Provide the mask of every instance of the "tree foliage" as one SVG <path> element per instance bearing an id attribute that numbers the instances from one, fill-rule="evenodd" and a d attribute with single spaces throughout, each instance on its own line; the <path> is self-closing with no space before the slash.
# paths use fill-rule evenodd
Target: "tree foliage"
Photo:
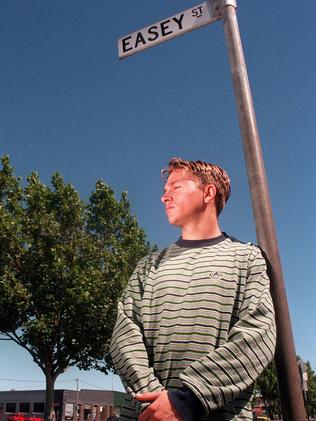
<path id="1" fill-rule="evenodd" d="M 308 387 L 306 399 L 306 404 L 309 416 L 311 416 L 315 417 L 316 415 L 316 375 L 311 366 L 310 362 L 308 360 L 306 364 L 307 368 L 308 382 Z"/>
<path id="2" fill-rule="evenodd" d="M 256 388 L 260 391 L 262 398 L 266 401 L 271 401 L 279 398 L 279 392 L 277 378 L 277 373 L 275 364 L 274 359 L 265 369 L 258 378 L 256 384 Z"/>
<path id="3" fill-rule="evenodd" d="M 51 408 L 53 386 L 57 376 L 69 367 L 75 365 L 82 369 L 96 368 L 107 372 L 111 367 L 109 355 L 109 342 L 116 315 L 116 304 L 138 260 L 151 250 L 144 232 L 138 225 L 135 217 L 131 215 L 130 206 L 126 193 L 122 194 L 120 200 L 116 200 L 113 190 L 101 180 L 97 181 L 95 187 L 87 203 L 83 202 L 72 185 L 66 183 L 58 173 L 52 175 L 51 187 L 43 184 L 35 172 L 28 177 L 24 187 L 21 179 L 14 176 L 8 156 L 3 156 L 0 174 L 0 328 L 1 338 L 14 341 L 28 351 L 45 375 L 49 393 L 46 400 L 47 406 Z"/>
<path id="4" fill-rule="evenodd" d="M 265 369 L 258 378 L 256 382 L 255 388 L 261 397 L 268 411 L 273 414 L 280 414 L 281 409 L 279 392 L 276 367 L 274 359 Z"/>
<path id="5" fill-rule="evenodd" d="M 274 360 L 272 361 L 259 377 L 256 382 L 256 389 L 258 393 L 262 398 L 266 406 L 270 408 L 271 412 L 275 414 L 280 414 L 281 409 L 280 400 L 280 396 L 278 387 L 277 372 Z M 307 375 L 308 377 L 306 399 L 306 409 L 309 416 L 316 416 L 316 376 L 313 370 L 309 361 L 307 361 L 306 366 Z M 299 357 L 296 358 L 299 360 Z"/>

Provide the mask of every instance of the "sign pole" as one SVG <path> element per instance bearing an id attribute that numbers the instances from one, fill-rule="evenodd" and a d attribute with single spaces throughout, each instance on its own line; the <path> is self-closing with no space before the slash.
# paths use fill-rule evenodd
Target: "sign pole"
<path id="1" fill-rule="evenodd" d="M 276 312 L 277 334 L 277 343 L 275 359 L 277 368 L 283 415 L 284 421 L 304 421 L 306 417 L 301 387 L 287 300 L 276 236 L 268 187 L 256 119 L 247 72 L 236 14 L 236 2 L 227 0 L 210 0 L 213 7 L 218 8 L 224 21 L 224 28 L 238 113 L 240 128 L 243 140 L 243 144 L 256 229 L 258 243 L 268 258 L 269 266 L 269 274 L 271 281 L 271 292 Z"/>

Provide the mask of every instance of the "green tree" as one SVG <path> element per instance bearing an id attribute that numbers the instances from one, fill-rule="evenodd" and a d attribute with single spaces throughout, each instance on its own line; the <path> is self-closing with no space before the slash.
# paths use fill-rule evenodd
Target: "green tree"
<path id="1" fill-rule="evenodd" d="M 307 368 L 308 382 L 308 387 L 306 399 L 306 403 L 307 409 L 309 416 L 311 416 L 315 417 L 316 413 L 316 376 L 314 371 L 313 370 L 309 361 L 308 360 L 306 364 Z"/>
<path id="2" fill-rule="evenodd" d="M 55 379 L 70 366 L 76 365 L 81 369 L 95 368 L 107 372 L 111 367 L 109 352 L 109 343 L 116 314 L 116 304 L 138 260 L 151 250 L 144 232 L 139 227 L 135 217 L 131 215 L 130 206 L 126 193 L 122 194 L 120 200 L 116 200 L 113 190 L 101 180 L 96 182 L 95 188 L 86 204 L 81 200 L 77 191 L 57 173 L 52 176 L 50 187 L 43 184 L 36 173 L 31 173 L 24 187 L 20 178 L 15 177 L 8 156 L 3 156 L 0 176 L 0 339 L 13 341 L 27 350 L 44 373 L 46 381 L 46 398 L 45 419 L 53 419 L 53 396 Z"/>
<path id="3" fill-rule="evenodd" d="M 266 369 L 262 373 L 257 380 L 255 389 L 264 401 L 266 407 L 270 407 L 273 413 L 279 414 L 281 413 L 280 398 L 278 386 L 276 366 L 273 360 Z M 308 360 L 306 364 L 308 379 L 308 388 L 306 396 L 306 409 L 309 416 L 316 416 L 316 376 L 313 370 L 309 361 Z M 297 361 L 301 357 L 297 356 Z"/>
<path id="4" fill-rule="evenodd" d="M 281 410 L 280 403 L 280 399 L 275 361 L 273 360 L 265 369 L 258 378 L 256 382 L 255 388 L 259 394 L 262 398 L 266 408 L 274 414 L 280 414 Z"/>

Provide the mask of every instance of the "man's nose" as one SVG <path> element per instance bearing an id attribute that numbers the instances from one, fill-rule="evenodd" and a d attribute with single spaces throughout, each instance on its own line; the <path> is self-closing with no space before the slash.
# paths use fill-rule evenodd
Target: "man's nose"
<path id="1" fill-rule="evenodd" d="M 166 204 L 167 203 L 171 200 L 171 199 L 170 195 L 166 192 L 162 195 L 161 199 L 162 203 Z"/>

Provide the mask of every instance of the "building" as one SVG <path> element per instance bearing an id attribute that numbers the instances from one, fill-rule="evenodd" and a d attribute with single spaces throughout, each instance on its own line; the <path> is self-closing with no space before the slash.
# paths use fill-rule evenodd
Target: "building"
<path id="1" fill-rule="evenodd" d="M 56 417 L 56 421 L 106 421 L 107 418 L 115 413 L 119 416 L 119 410 L 124 398 L 125 393 L 121 392 L 102 390 L 89 390 L 91 389 L 71 390 L 62 389 L 54 391 L 54 405 Z M 45 390 L 12 390 L 10 391 L 0 391 L 0 421 L 39 421 L 44 418 L 45 402 Z M 77 418 L 75 416 L 77 408 Z"/>

